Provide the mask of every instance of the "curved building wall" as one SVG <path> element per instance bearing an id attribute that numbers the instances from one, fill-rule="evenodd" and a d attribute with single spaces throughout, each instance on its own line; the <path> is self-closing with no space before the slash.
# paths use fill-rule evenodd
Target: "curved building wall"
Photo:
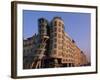
<path id="1" fill-rule="evenodd" d="M 50 46 L 51 52 L 50 56 L 54 58 L 62 58 L 62 34 L 63 36 L 62 32 L 64 29 L 63 30 L 64 25 L 63 21 L 61 20 L 63 19 L 61 19 L 57 17 L 58 18 L 54 18 L 51 23 L 50 36 Z"/>
<path id="2" fill-rule="evenodd" d="M 47 33 L 48 27 L 48 22 L 45 18 L 42 18 L 38 19 L 38 31 L 40 39 L 42 39 L 43 36 L 47 36 L 49 34 Z"/>

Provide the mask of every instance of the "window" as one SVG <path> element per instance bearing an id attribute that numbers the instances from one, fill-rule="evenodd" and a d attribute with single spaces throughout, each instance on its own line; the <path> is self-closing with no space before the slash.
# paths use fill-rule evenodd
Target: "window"
<path id="1" fill-rule="evenodd" d="M 53 34 L 51 34 L 50 37 L 53 38 Z"/>
<path id="2" fill-rule="evenodd" d="M 71 63 L 69 63 L 69 67 L 71 67 Z"/>
<path id="3" fill-rule="evenodd" d="M 59 26 L 61 26 L 61 22 L 59 22 Z"/>
<path id="4" fill-rule="evenodd" d="M 62 49 L 62 46 L 57 47 L 60 49 Z"/>
<path id="5" fill-rule="evenodd" d="M 64 30 L 62 30 L 63 35 L 66 36 L 64 34 Z"/>
<path id="6" fill-rule="evenodd" d="M 45 21 L 42 19 L 41 18 L 40 23 L 43 23 Z"/>
<path id="7" fill-rule="evenodd" d="M 57 36 L 57 33 L 54 33 L 54 36 Z"/>
<path id="8" fill-rule="evenodd" d="M 33 50 L 34 49 L 31 49 L 31 53 Z"/>
<path id="9" fill-rule="evenodd" d="M 59 56 L 61 56 L 61 52 L 59 52 Z"/>
<path id="10" fill-rule="evenodd" d="M 38 28 L 42 29 L 46 29 L 46 26 L 42 25 Z"/>
<path id="11" fill-rule="evenodd" d="M 44 34 L 46 32 L 44 30 L 40 30 L 41 34 Z"/>
<path id="12" fill-rule="evenodd" d="M 27 53 L 29 53 L 29 49 L 27 49 Z"/>
<path id="13" fill-rule="evenodd" d="M 55 21 L 54 24 L 54 26 L 57 26 L 57 21 Z"/>
<path id="14" fill-rule="evenodd" d="M 64 25 L 62 23 L 62 28 L 65 29 Z"/>
<path id="15" fill-rule="evenodd" d="M 57 44 L 54 44 L 54 48 L 57 48 Z"/>
<path id="16" fill-rule="evenodd" d="M 54 29 L 55 33 L 57 30 L 56 26 Z"/>
<path id="17" fill-rule="evenodd" d="M 61 34 L 58 34 L 58 37 L 61 38 Z"/>
<path id="18" fill-rule="evenodd" d="M 57 52 L 56 50 L 53 51 L 55 55 Z"/>
<path id="19" fill-rule="evenodd" d="M 61 32 L 61 28 L 59 28 L 59 32 Z"/>
<path id="20" fill-rule="evenodd" d="M 62 44 L 62 40 L 58 40 L 58 44 Z"/>
<path id="21" fill-rule="evenodd" d="M 54 39 L 54 42 L 57 42 L 57 39 Z"/>
<path id="22" fill-rule="evenodd" d="M 68 50 L 66 50 L 66 53 L 68 53 Z"/>
<path id="23" fill-rule="evenodd" d="M 51 44 L 53 43 L 53 40 L 50 40 Z"/>
<path id="24" fill-rule="evenodd" d="M 53 29 L 50 29 L 51 34 L 53 31 Z"/>
<path id="25" fill-rule="evenodd" d="M 52 49 L 52 45 L 50 45 L 50 49 Z"/>
<path id="26" fill-rule="evenodd" d="M 62 60 L 65 61 L 65 59 Z"/>
<path id="27" fill-rule="evenodd" d="M 58 40 L 59 45 L 61 42 L 62 44 L 62 40 Z"/>

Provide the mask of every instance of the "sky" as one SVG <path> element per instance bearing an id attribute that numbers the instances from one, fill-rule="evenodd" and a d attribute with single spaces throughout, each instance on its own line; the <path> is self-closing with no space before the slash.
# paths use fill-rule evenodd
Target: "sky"
<path id="1" fill-rule="evenodd" d="M 64 22 L 65 30 L 70 37 L 71 38 L 75 41 L 77 45 L 86 55 L 89 61 L 90 61 L 91 52 L 90 51 L 91 47 L 90 49 L 91 40 L 90 37 L 91 33 L 90 35 L 91 29 L 91 24 L 90 22 L 91 18 L 91 14 L 89 13 L 81 13 L 77 12 L 79 13 L 71 12 L 59 12 L 43 11 L 39 11 L 27 10 L 23 10 L 23 35 L 24 39 L 25 39 L 32 36 L 36 33 L 38 33 L 38 19 L 42 17 L 42 18 L 46 18 L 49 22 L 54 18 L 52 17 L 58 16 L 62 18 Z"/>

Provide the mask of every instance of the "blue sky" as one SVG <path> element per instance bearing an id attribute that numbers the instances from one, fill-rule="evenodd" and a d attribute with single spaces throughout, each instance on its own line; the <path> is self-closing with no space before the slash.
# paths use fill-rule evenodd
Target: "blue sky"
<path id="1" fill-rule="evenodd" d="M 51 12 L 45 11 L 37 11 L 27 10 L 23 10 L 23 35 L 24 39 L 28 37 L 30 37 L 36 33 L 38 33 L 38 21 L 37 23 L 38 18 L 44 17 L 45 18 L 49 21 L 50 21 L 54 18 L 52 17 L 58 16 L 62 18 L 64 22 L 65 28 L 65 32 L 67 32 L 67 33 L 71 38 L 75 40 L 76 43 L 81 50 L 83 50 L 87 56 L 89 61 L 90 61 L 90 45 L 91 47 L 90 42 L 91 42 L 90 39 L 90 34 L 91 36 L 90 32 L 91 28 L 90 25 L 91 27 L 90 23 L 91 24 L 90 22 L 91 18 L 91 14 L 87 13 L 83 13 L 67 12 L 53 12 L 49 11 Z"/>

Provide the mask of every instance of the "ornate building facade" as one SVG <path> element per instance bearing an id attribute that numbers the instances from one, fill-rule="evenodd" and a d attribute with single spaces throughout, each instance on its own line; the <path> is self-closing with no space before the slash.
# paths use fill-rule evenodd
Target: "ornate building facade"
<path id="1" fill-rule="evenodd" d="M 36 34 L 29 38 L 25 40 L 23 40 L 23 67 L 24 69 L 37 68 L 45 68 L 62 67 L 70 67 L 83 66 L 87 66 L 88 62 L 86 56 L 83 51 L 79 48 L 78 47 L 73 39 L 72 40 L 66 32 L 65 33 L 65 28 L 64 21 L 60 18 L 62 17 L 54 17 L 51 22 L 49 22 L 44 18 L 40 18 L 38 21 L 38 32 L 37 36 Z M 36 65 L 38 64 L 42 64 L 40 66 Z M 41 59 L 39 58 L 41 55 Z M 41 43 L 41 48 L 40 46 Z M 37 62 L 40 61 L 39 63 Z M 45 41 L 46 40 L 48 41 Z M 34 63 L 35 62 L 37 63 Z M 35 64 L 32 64 L 33 63 Z M 31 66 L 33 67 L 30 67 Z"/>

